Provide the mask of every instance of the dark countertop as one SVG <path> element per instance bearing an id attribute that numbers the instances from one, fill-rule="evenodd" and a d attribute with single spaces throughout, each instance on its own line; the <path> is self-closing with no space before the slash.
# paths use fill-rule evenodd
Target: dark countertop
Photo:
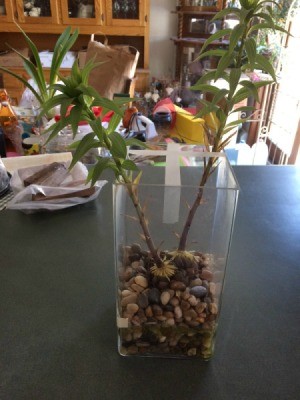
<path id="1" fill-rule="evenodd" d="M 160 399 L 269 400 L 297 400 L 300 391 L 300 169 L 295 167 L 260 166 L 239 166 L 234 169 L 241 187 L 224 294 L 222 310 L 214 358 L 210 361 L 143 358 L 123 358 L 117 354 L 117 334 L 115 324 L 112 207 L 111 185 L 106 185 L 96 201 L 60 212 L 29 215 L 9 210 L 0 212 L 0 400 L 119 400 L 132 399 L 155 400 Z"/>

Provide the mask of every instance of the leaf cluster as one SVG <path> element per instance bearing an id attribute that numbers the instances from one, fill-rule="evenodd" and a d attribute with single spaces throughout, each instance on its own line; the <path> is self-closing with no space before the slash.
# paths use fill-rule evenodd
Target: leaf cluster
<path id="1" fill-rule="evenodd" d="M 22 34 L 32 55 L 32 60 L 26 57 L 8 44 L 6 45 L 23 60 L 24 69 L 37 86 L 38 90 L 37 90 L 21 75 L 15 73 L 7 68 L 0 66 L 0 70 L 12 76 L 17 79 L 32 92 L 40 104 L 42 104 L 46 101 L 54 96 L 56 92 L 56 88 L 53 85 L 58 81 L 59 72 L 62 62 L 68 51 L 72 48 L 78 37 L 79 32 L 76 28 L 72 34 L 71 27 L 67 27 L 57 40 L 53 53 L 50 69 L 50 75 L 49 82 L 46 78 L 38 50 L 36 46 L 20 26 L 15 21 L 15 23 Z"/>
<path id="2" fill-rule="evenodd" d="M 275 1 L 257 0 L 240 0 L 241 8 L 235 7 L 226 8 L 217 13 L 211 21 L 220 20 L 233 14 L 238 22 L 234 28 L 223 29 L 210 36 L 203 45 L 198 60 L 205 57 L 216 56 L 220 59 L 216 70 L 210 71 L 202 76 L 192 89 L 210 94 L 211 101 L 202 100 L 202 108 L 196 117 L 204 117 L 213 113 L 219 120 L 218 128 L 213 132 L 214 138 L 214 151 L 221 151 L 226 145 L 228 140 L 222 141 L 223 136 L 233 128 L 247 119 L 237 119 L 227 124 L 228 117 L 233 113 L 253 110 L 249 107 L 235 107 L 242 101 L 252 96 L 256 101 L 259 101 L 258 88 L 276 81 L 276 75 L 273 67 L 269 61 L 257 51 L 256 37 L 257 31 L 270 29 L 287 33 L 282 27 L 276 24 L 270 2 L 279 7 Z M 246 79 L 242 79 L 243 72 L 259 69 L 266 71 L 271 78 L 267 80 L 258 82 L 252 82 Z M 228 49 L 211 49 L 210 45 L 217 40 L 228 38 Z M 223 79 L 227 82 L 226 89 L 218 87 L 216 83 L 219 79 Z"/>
<path id="3" fill-rule="evenodd" d="M 62 83 L 52 85 L 49 89 L 59 92 L 59 93 L 44 103 L 41 108 L 41 115 L 49 113 L 54 107 L 59 106 L 60 108 L 61 119 L 50 126 L 44 133 L 49 133 L 48 142 L 54 138 L 62 130 L 67 126 L 72 127 L 73 136 L 76 140 L 79 122 L 86 122 L 92 130 L 80 140 L 74 142 L 71 147 L 74 151 L 72 162 L 70 168 L 74 166 L 86 153 L 95 148 L 106 148 L 112 157 L 104 158 L 98 157 L 96 164 L 89 170 L 88 180 L 94 185 L 105 169 L 111 169 L 114 173 L 117 179 L 128 181 L 129 177 L 131 171 L 137 171 L 138 169 L 132 161 L 127 159 L 127 146 L 136 145 L 142 146 L 141 142 L 135 139 L 124 139 L 117 130 L 124 113 L 124 104 L 133 100 L 126 98 L 118 98 L 113 101 L 100 96 L 98 92 L 92 87 L 88 85 L 88 79 L 90 71 L 98 65 L 93 62 L 93 60 L 89 60 L 83 68 L 79 70 L 78 61 L 76 60 L 73 65 L 71 71 L 70 76 L 66 77 L 60 76 Z M 103 117 L 112 110 L 113 114 L 106 129 L 102 123 Z M 97 117 L 93 111 L 95 107 L 101 107 L 101 114 Z"/>

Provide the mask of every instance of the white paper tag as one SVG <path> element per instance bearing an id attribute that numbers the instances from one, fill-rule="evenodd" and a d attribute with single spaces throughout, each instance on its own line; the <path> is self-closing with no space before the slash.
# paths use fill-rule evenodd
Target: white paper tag
<path id="1" fill-rule="evenodd" d="M 163 223 L 172 224 L 178 222 L 179 216 L 181 187 L 180 167 L 178 154 L 180 150 L 180 145 L 176 143 L 168 143 L 167 148 L 165 176 L 164 204 L 163 215 Z"/>

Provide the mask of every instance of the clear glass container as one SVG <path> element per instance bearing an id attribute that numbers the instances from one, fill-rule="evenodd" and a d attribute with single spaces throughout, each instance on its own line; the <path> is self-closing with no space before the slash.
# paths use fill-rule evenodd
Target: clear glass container
<path id="1" fill-rule="evenodd" d="M 168 186 L 164 184 L 164 167 L 145 167 L 141 179 L 145 182 L 133 187 L 123 184 L 115 184 L 113 188 L 114 205 L 115 248 L 118 344 L 119 354 L 126 356 L 141 356 L 195 358 L 208 360 L 212 357 L 220 312 L 223 286 L 233 226 L 239 187 L 226 157 L 222 156 L 216 159 L 213 172 L 204 186 L 198 186 L 209 157 L 199 154 L 189 159 L 189 166 L 180 167 L 181 185 Z M 154 269 L 157 264 L 149 245 L 149 236 L 161 260 L 173 269 L 174 275 L 167 277 L 156 275 Z M 187 221 L 191 223 L 185 247 L 178 251 L 180 239 Z M 137 211 L 139 204 L 148 233 L 142 230 Z M 192 220 L 188 219 L 189 212 L 198 201 L 199 205 Z M 181 163 L 187 163 L 188 157 L 182 157 Z"/>

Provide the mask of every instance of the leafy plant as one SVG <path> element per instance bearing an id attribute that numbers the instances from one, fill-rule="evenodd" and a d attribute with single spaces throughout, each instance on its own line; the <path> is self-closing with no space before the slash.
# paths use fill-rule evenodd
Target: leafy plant
<path id="1" fill-rule="evenodd" d="M 287 33 L 283 28 L 274 22 L 273 9 L 266 0 L 240 0 L 240 7 L 234 7 L 226 8 L 216 14 L 212 21 L 220 19 L 233 14 L 239 22 L 234 28 L 220 30 L 208 38 L 202 48 L 198 60 L 211 55 L 220 57 L 219 63 L 216 69 L 205 74 L 191 89 L 198 90 L 211 95 L 212 101 L 201 100 L 203 106 L 196 117 L 202 117 L 206 120 L 207 147 L 211 146 L 211 152 L 221 152 L 230 141 L 235 132 L 231 133 L 233 129 L 242 123 L 246 122 L 248 118 L 238 118 L 228 122 L 229 118 L 240 112 L 255 110 L 248 106 L 236 107 L 240 102 L 252 96 L 259 103 L 258 89 L 276 81 L 276 75 L 273 67 L 269 61 L 257 51 L 256 36 L 258 31 L 270 29 Z M 216 159 L 210 158 L 204 170 L 199 186 L 198 195 L 190 209 L 179 243 L 178 250 L 184 251 L 189 230 L 196 211 L 199 206 L 203 193 L 203 188 L 214 169 Z M 269 73 L 270 79 L 264 81 L 254 82 L 242 78 L 242 73 L 246 71 L 252 71 L 258 68 Z M 229 37 L 229 45 L 227 49 L 208 50 L 210 43 L 225 37 Z M 227 82 L 227 88 L 219 88 L 216 82 L 221 78 Z M 272 0 L 273 4 L 279 7 L 278 3 Z M 260 22 L 256 23 L 259 18 Z"/>
<path id="2" fill-rule="evenodd" d="M 36 98 L 40 104 L 42 104 L 50 99 L 55 95 L 56 91 L 53 86 L 58 80 L 59 70 L 63 60 L 67 53 L 69 51 L 76 41 L 79 33 L 77 29 L 71 34 L 71 27 L 67 27 L 57 40 L 53 53 L 50 69 L 50 75 L 49 82 L 46 78 L 44 70 L 37 47 L 19 25 L 16 24 L 20 30 L 32 55 L 33 62 L 27 58 L 17 50 L 13 48 L 7 43 L 8 47 L 22 58 L 25 71 L 32 78 L 38 89 L 37 91 L 26 79 L 5 67 L 0 66 L 0 71 L 8 74 L 19 80 L 24 85 L 29 89 Z M 51 115 L 50 110 L 47 114 Z"/>
<path id="3" fill-rule="evenodd" d="M 90 124 L 92 131 L 73 145 L 76 149 L 71 167 L 89 150 L 96 147 L 105 147 L 111 154 L 111 158 L 100 158 L 90 172 L 88 178 L 92 185 L 97 181 L 105 169 L 111 169 L 114 173 L 117 180 L 126 184 L 127 190 L 136 210 L 138 219 L 146 242 L 155 265 L 151 269 L 152 273 L 158 276 L 171 277 L 176 269 L 174 260 L 178 258 L 189 258 L 194 257 L 185 250 L 189 230 L 196 212 L 201 202 L 204 187 L 209 177 L 215 170 L 218 158 L 210 157 L 204 168 L 199 184 L 199 189 L 194 202 L 190 208 L 179 241 L 178 248 L 172 260 L 164 260 L 160 257 L 150 232 L 149 225 L 139 198 L 137 186 L 141 177 L 137 167 L 127 156 L 126 146 L 134 144 L 133 140 L 126 140 L 115 130 L 122 116 L 123 101 L 111 101 L 103 98 L 92 88 L 88 86 L 88 74 L 93 67 L 92 63 L 88 63 L 81 72 L 75 62 L 70 77 L 66 78 L 61 77 L 63 84 L 52 85 L 51 90 L 62 92 L 43 104 L 43 111 L 47 112 L 57 105 L 61 105 L 61 115 L 67 116 L 52 126 L 50 140 L 62 129 L 67 125 L 71 125 L 75 136 L 79 121 L 84 120 Z M 226 8 L 215 15 L 214 20 L 222 18 L 229 14 L 234 14 L 240 22 L 232 29 L 224 29 L 212 35 L 205 43 L 199 58 L 210 56 L 221 56 L 217 69 L 209 72 L 192 88 L 212 95 L 212 101 L 203 100 L 203 107 L 197 116 L 206 118 L 207 149 L 210 145 L 213 152 L 218 152 L 222 151 L 230 139 L 232 128 L 247 120 L 238 118 L 232 122 L 228 122 L 228 117 L 241 111 L 252 109 L 248 107 L 235 107 L 239 102 L 251 96 L 258 100 L 258 89 L 275 81 L 276 77 L 272 66 L 264 57 L 257 53 L 254 34 L 260 29 L 283 30 L 273 22 L 271 8 L 267 6 L 268 1 L 250 0 L 240 0 L 241 7 Z M 241 79 L 243 71 L 261 67 L 270 74 L 270 80 L 257 82 Z M 113 110 L 114 114 L 107 129 L 102 126 L 101 119 L 96 117 L 92 111 L 93 106 L 103 106 L 103 115 L 109 110 Z M 225 36 L 229 36 L 229 50 L 209 50 L 209 44 Z M 215 83 L 220 77 L 228 83 L 228 89 L 219 89 Z M 254 23 L 258 17 L 264 21 L 259 24 Z M 68 106 L 72 106 L 71 112 L 67 115 Z M 229 65 L 234 66 L 227 70 Z"/>

